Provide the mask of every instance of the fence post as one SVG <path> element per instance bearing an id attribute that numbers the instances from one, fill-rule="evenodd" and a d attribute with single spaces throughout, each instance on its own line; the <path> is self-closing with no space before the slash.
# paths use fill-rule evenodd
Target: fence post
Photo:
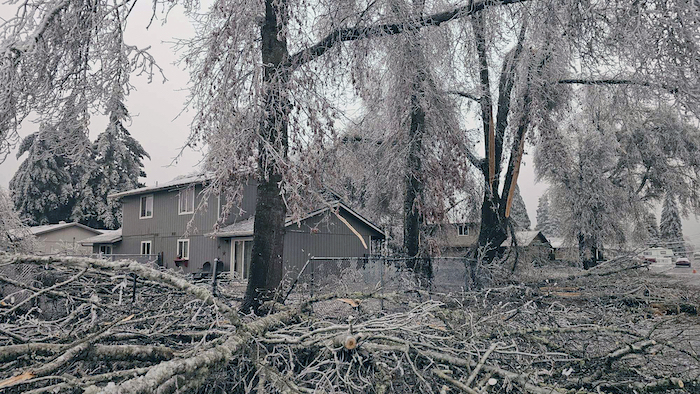
<path id="1" fill-rule="evenodd" d="M 384 311 L 384 302 L 383 297 L 384 291 L 384 279 L 385 261 L 382 257 L 378 257 L 376 261 L 379 263 L 380 267 L 380 295 L 382 296 L 380 299 L 380 310 Z"/>
<path id="2" fill-rule="evenodd" d="M 315 277 L 315 260 L 312 260 L 311 263 L 311 280 L 310 295 L 312 299 L 314 297 Z"/>
<path id="3" fill-rule="evenodd" d="M 212 295 L 216 297 L 217 295 L 217 281 L 218 269 L 218 265 L 220 261 L 218 257 L 214 258 L 214 263 L 212 269 Z"/>

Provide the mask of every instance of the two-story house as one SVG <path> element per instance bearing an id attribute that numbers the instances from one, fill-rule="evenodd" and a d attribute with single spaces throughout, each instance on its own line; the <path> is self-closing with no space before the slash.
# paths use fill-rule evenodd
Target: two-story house
<path id="1" fill-rule="evenodd" d="M 221 214 L 222 199 L 211 194 L 204 210 L 199 208 L 208 179 L 205 175 L 177 179 L 160 185 L 136 189 L 114 194 L 109 197 L 121 199 L 123 207 L 123 225 L 120 233 L 115 232 L 113 236 L 84 241 L 92 244 L 95 253 L 108 251 L 115 254 L 158 255 L 166 268 L 180 267 L 187 272 L 197 272 L 208 271 L 217 257 L 223 263 L 222 270 L 234 271 L 242 278 L 247 278 L 251 259 L 256 193 L 256 184 L 252 181 L 245 187 L 239 209 L 235 209 L 218 231 L 214 232 L 214 226 Z M 310 257 L 362 257 L 370 254 L 372 245 L 385 237 L 379 228 L 339 201 L 331 201 L 324 206 L 306 215 L 298 222 L 287 220 L 283 260 L 287 271 L 298 271 Z M 191 221 L 190 232 L 186 231 Z"/>

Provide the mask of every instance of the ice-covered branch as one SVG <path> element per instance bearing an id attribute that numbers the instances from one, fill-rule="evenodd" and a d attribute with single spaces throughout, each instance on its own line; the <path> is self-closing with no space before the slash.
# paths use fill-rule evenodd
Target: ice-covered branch
<path id="1" fill-rule="evenodd" d="M 368 38 L 401 34 L 407 31 L 413 31 L 432 26 L 438 26 L 449 21 L 473 15 L 487 7 L 520 3 L 528 0 L 507 0 L 501 1 L 479 0 L 465 6 L 457 7 L 451 10 L 428 15 L 404 22 L 381 24 L 364 27 L 342 28 L 333 31 L 317 43 L 290 56 L 287 66 L 294 69 L 319 57 L 339 43 L 353 41 Z"/>

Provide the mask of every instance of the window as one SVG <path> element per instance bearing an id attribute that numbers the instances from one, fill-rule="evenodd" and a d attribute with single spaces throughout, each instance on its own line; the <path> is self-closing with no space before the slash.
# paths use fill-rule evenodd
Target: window
<path id="1" fill-rule="evenodd" d="M 248 239 L 249 240 L 236 240 L 231 242 L 232 251 L 231 255 L 232 257 L 232 270 L 237 273 L 238 278 L 243 279 L 247 279 L 249 275 L 250 267 L 252 256 L 252 240 Z"/>
<path id="2" fill-rule="evenodd" d="M 186 189 L 179 191 L 179 214 L 190 214 L 194 212 L 194 199 L 195 191 L 194 186 L 191 186 Z"/>
<path id="3" fill-rule="evenodd" d="M 458 228 L 458 235 L 461 236 L 468 236 L 469 234 L 469 226 L 466 224 L 461 224 L 457 226 Z"/>
<path id="4" fill-rule="evenodd" d="M 187 239 L 179 239 L 181 240 L 177 240 L 177 258 L 181 260 L 189 260 L 189 240 Z"/>
<path id="5" fill-rule="evenodd" d="M 153 195 L 148 195 L 146 196 L 142 196 L 140 200 L 140 219 L 149 218 L 153 218 Z"/>
<path id="6" fill-rule="evenodd" d="M 110 245 L 100 245 L 99 249 L 99 253 L 107 255 L 108 254 L 112 254 L 112 246 Z"/>
<path id="7" fill-rule="evenodd" d="M 664 250 L 660 251 L 660 253 L 661 255 L 665 255 L 667 253 L 665 252 L 667 251 Z"/>
<path id="8" fill-rule="evenodd" d="M 141 254 L 144 255 L 150 255 L 151 253 L 151 248 L 152 242 L 150 241 L 142 241 L 141 244 Z"/>

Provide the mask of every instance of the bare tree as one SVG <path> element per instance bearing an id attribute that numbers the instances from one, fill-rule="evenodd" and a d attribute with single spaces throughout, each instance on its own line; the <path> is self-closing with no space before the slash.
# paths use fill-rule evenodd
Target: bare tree
<path id="1" fill-rule="evenodd" d="M 547 138 L 543 138 L 537 148 L 535 159 L 538 174 L 552 185 L 550 192 L 554 206 L 563 218 L 561 225 L 570 241 L 578 243 L 583 264 L 587 268 L 603 243 L 623 245 L 631 239 L 635 232 L 641 232 L 646 237 L 649 225 L 649 212 L 667 195 L 682 195 L 687 209 L 697 209 L 698 199 L 696 190 L 700 175 L 700 157 L 696 148 L 700 142 L 700 130 L 669 110 L 664 103 L 654 103 L 649 100 L 640 103 L 630 102 L 627 96 L 619 91 L 612 95 L 605 88 L 587 87 L 584 101 L 579 103 L 580 112 L 561 123 L 556 131 L 550 130 Z"/>
<path id="2" fill-rule="evenodd" d="M 251 271 L 244 309 L 255 309 L 264 301 L 273 297 L 282 277 L 284 221 L 287 214 L 298 218 L 308 200 L 301 197 L 306 189 L 321 189 L 318 167 L 325 143 L 334 138 L 334 119 L 338 110 L 324 88 L 337 91 L 328 81 L 345 82 L 344 65 L 350 64 L 342 55 L 340 43 L 409 33 L 467 16 L 490 5 L 480 2 L 460 7 L 426 9 L 420 18 L 411 13 L 397 17 L 391 9 L 375 2 L 338 4 L 266 1 L 264 7 L 256 2 L 239 1 L 234 4 L 214 3 L 211 12 L 201 17 L 201 35 L 191 41 L 184 61 L 193 67 L 193 104 L 198 110 L 193 128 L 192 143 L 202 141 L 213 147 L 206 162 L 218 175 L 210 190 L 227 194 L 229 201 L 240 195 L 240 184 L 253 177 L 258 180 L 258 187 Z M 414 96 L 414 133 L 419 131 L 422 116 L 418 104 L 420 94 Z M 421 138 L 412 138 L 415 151 Z"/>

